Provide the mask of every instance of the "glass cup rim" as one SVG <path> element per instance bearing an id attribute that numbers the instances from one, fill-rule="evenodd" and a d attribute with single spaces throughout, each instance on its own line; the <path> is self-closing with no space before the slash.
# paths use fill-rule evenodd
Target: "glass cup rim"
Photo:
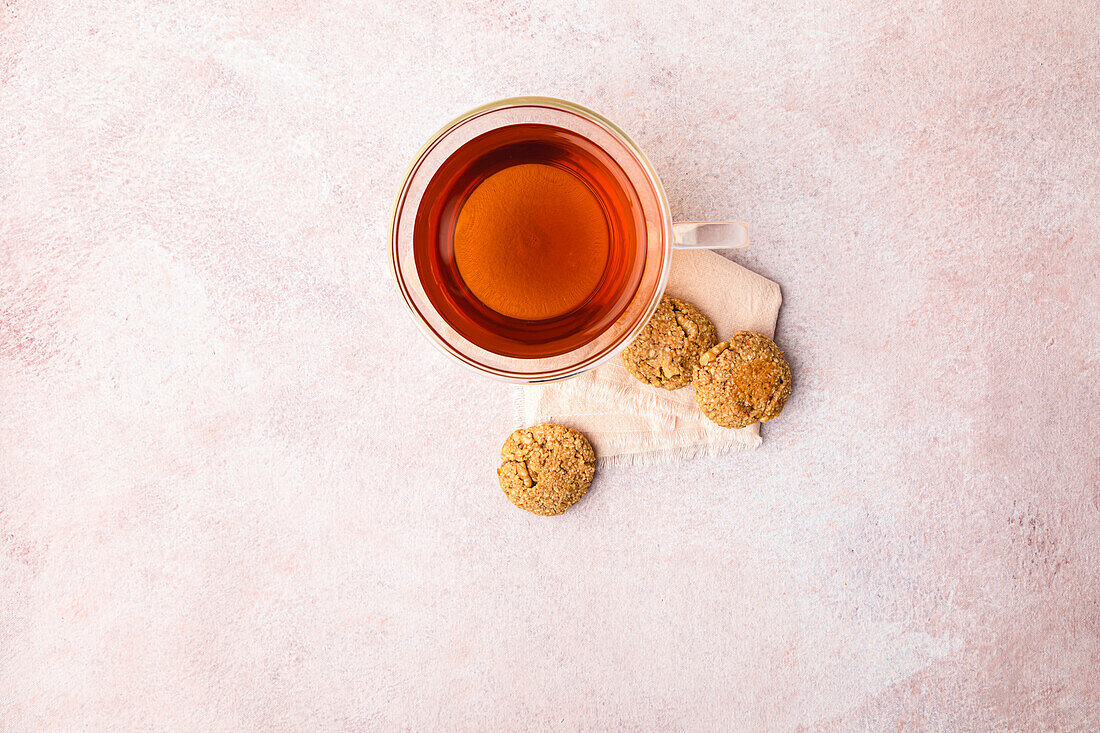
<path id="1" fill-rule="evenodd" d="M 521 384 L 545 383 L 564 380 L 596 368 L 621 352 L 643 329 L 659 303 L 666 285 L 671 264 L 673 232 L 670 208 L 658 175 L 647 157 L 625 131 L 595 111 L 567 100 L 545 96 L 517 96 L 486 103 L 459 115 L 441 128 L 420 148 L 405 173 L 391 213 L 390 232 L 391 275 L 416 326 L 436 347 L 453 360 L 478 373 L 503 381 Z M 571 113 L 603 128 L 632 154 L 652 188 L 659 213 L 663 246 L 657 281 L 646 307 L 631 328 L 603 353 L 572 366 L 544 373 L 522 374 L 479 363 L 462 354 L 428 324 L 409 294 L 399 262 L 399 222 L 410 186 L 426 157 L 442 139 L 462 125 L 489 112 L 522 107 L 539 107 Z"/>

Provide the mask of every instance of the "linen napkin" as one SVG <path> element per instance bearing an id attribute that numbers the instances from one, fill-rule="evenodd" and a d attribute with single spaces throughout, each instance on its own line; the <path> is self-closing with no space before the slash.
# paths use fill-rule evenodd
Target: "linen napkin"
<path id="1" fill-rule="evenodd" d="M 643 384 L 627 372 L 618 355 L 597 368 L 564 382 L 517 387 L 516 398 L 518 428 L 551 421 L 581 431 L 592 443 L 598 461 L 604 464 L 637 464 L 666 461 L 754 448 L 760 445 L 759 422 L 743 429 L 725 429 L 709 421 L 696 406 L 693 387 L 670 391 Z M 673 253 L 670 274 L 665 294 L 695 304 L 716 326 L 719 342 L 744 329 L 773 337 L 782 297 L 777 284 L 709 250 L 678 250 Z"/>

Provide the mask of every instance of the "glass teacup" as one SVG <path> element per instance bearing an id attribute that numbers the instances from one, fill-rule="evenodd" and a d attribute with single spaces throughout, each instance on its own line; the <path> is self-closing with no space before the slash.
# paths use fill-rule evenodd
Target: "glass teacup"
<path id="1" fill-rule="evenodd" d="M 595 112 L 566 101 L 542 97 L 516 97 L 484 105 L 450 122 L 424 146 L 406 175 L 394 208 L 391 231 L 391 256 L 396 282 L 419 327 L 445 353 L 483 374 L 512 382 L 533 383 L 565 379 L 593 368 L 626 348 L 650 318 L 664 290 L 674 248 L 734 248 L 749 243 L 745 222 L 673 222 L 660 179 L 642 152 L 621 129 Z"/>

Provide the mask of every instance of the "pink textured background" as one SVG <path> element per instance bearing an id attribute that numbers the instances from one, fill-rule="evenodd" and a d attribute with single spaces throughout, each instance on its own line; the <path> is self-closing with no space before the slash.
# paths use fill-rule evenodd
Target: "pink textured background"
<path id="1" fill-rule="evenodd" d="M 685 2 L 677 6 L 620 2 L 102 2 L 5 1 L 0 8 L 0 729 L 745 729 L 1100 729 L 1100 343 L 1100 32 L 1097 0 L 1049 2 Z M 786 297 L 776 340 L 790 353 L 797 388 L 758 452 L 667 466 L 606 470 L 574 511 L 549 521 L 515 511 L 495 485 L 496 454 L 511 424 L 508 388 L 472 376 L 427 348 L 404 313 L 387 268 L 386 221 L 402 172 L 420 144 L 449 118 L 481 102 L 522 92 L 562 96 L 599 109 L 632 133 L 654 159 L 679 219 L 743 217 L 754 223 L 754 245 L 731 256 L 781 283 Z"/>

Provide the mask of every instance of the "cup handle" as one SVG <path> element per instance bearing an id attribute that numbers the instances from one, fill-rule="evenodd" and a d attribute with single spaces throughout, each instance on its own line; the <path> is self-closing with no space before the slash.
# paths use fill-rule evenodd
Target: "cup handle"
<path id="1" fill-rule="evenodd" d="M 749 242 L 749 232 L 747 222 L 682 222 L 673 224 L 674 249 L 728 249 L 746 247 Z"/>

